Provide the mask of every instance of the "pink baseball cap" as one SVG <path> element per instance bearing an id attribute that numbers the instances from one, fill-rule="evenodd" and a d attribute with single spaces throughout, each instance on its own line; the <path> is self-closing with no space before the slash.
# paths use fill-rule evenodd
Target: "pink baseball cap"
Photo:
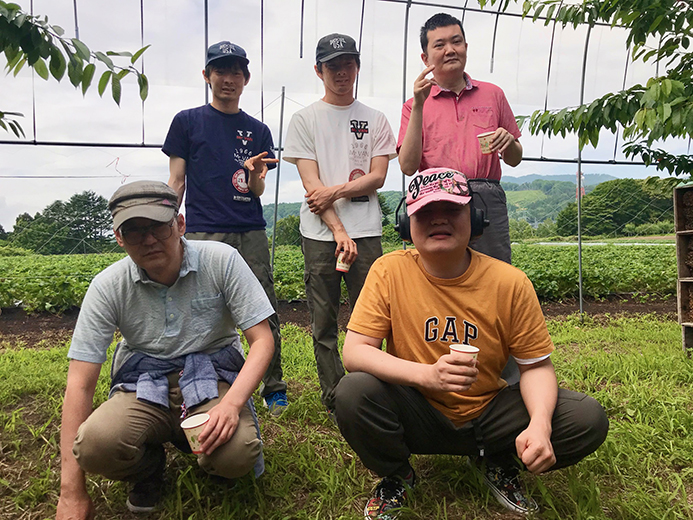
<path id="1" fill-rule="evenodd" d="M 449 201 L 461 205 L 468 204 L 471 200 L 467 177 L 461 172 L 448 168 L 431 168 L 415 175 L 409 185 L 406 199 L 407 207 L 407 214 L 410 216 L 429 203 L 440 201 Z"/>

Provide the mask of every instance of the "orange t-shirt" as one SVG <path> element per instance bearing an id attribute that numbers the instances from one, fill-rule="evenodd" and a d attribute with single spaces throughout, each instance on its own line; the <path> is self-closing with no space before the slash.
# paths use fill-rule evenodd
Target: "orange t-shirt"
<path id="1" fill-rule="evenodd" d="M 537 359 L 549 355 L 554 349 L 536 294 L 530 281 L 522 271 L 506 263 L 471 250 L 471 264 L 462 276 L 452 279 L 441 279 L 432 276 L 425 271 L 419 255 L 415 250 L 393 252 L 378 259 L 372 266 L 351 317 L 348 329 L 372 337 L 386 339 L 386 351 L 396 357 L 420 363 L 434 364 L 441 355 L 447 354 L 451 343 L 465 343 L 479 348 L 477 381 L 464 393 L 434 391 L 418 388 L 430 403 L 458 426 L 480 415 L 486 406 L 506 384 L 500 375 L 510 355 L 519 360 Z"/>

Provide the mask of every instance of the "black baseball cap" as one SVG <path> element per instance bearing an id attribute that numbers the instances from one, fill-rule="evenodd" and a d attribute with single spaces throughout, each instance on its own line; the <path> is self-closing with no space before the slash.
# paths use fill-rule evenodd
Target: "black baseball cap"
<path id="1" fill-rule="evenodd" d="M 250 62 L 246 55 L 246 51 L 239 46 L 228 41 L 221 41 L 209 47 L 207 51 L 206 66 L 218 59 L 230 57 L 236 58 L 247 65 Z"/>
<path id="2" fill-rule="evenodd" d="M 316 63 L 324 63 L 342 55 L 347 55 L 360 56 L 354 39 L 347 35 L 336 33 L 332 33 L 321 38 L 318 43 L 316 49 Z"/>

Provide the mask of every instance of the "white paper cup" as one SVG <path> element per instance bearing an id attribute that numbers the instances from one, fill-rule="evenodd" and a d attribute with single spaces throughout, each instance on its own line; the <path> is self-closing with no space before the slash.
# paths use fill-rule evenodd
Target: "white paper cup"
<path id="1" fill-rule="evenodd" d="M 477 359 L 478 354 L 479 350 L 478 348 L 470 345 L 460 344 L 451 344 L 450 349 L 451 353 L 456 352 L 470 356 L 473 359 Z"/>
<path id="2" fill-rule="evenodd" d="M 479 142 L 482 154 L 492 154 L 491 148 L 491 144 L 492 138 L 495 132 L 487 132 L 477 135 Z"/>
<path id="3" fill-rule="evenodd" d="M 193 453 L 197 454 L 202 452 L 200 448 L 201 444 L 199 441 L 199 437 L 210 417 L 205 413 L 193 415 L 185 419 L 181 424 L 182 429 L 183 429 Z"/>
<path id="4" fill-rule="evenodd" d="M 337 259 L 336 268 L 337 271 L 344 272 L 344 273 L 348 272 L 350 268 L 350 264 L 347 263 L 343 260 L 345 252 L 344 254 L 343 250 L 339 255 Z"/>

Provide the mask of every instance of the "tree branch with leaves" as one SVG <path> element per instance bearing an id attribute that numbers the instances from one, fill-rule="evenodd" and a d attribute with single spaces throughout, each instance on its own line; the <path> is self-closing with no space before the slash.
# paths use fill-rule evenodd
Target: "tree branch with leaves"
<path id="1" fill-rule="evenodd" d="M 60 82 L 66 73 L 72 85 L 81 89 L 84 96 L 90 87 L 97 71 L 97 66 L 105 66 L 106 70 L 101 73 L 98 83 L 98 92 L 101 97 L 110 84 L 111 95 L 116 104 L 120 105 L 123 79 L 130 74 L 136 75 L 140 98 L 144 101 L 148 95 L 148 81 L 146 75 L 140 72 L 134 65 L 150 45 L 148 45 L 135 52 L 93 51 L 80 39 L 64 37 L 65 32 L 60 26 L 49 24 L 47 16 L 33 15 L 24 12 L 18 4 L 7 3 L 0 0 L 0 53 L 4 53 L 7 63 L 5 67 L 8 74 L 16 76 L 25 65 L 32 67 L 39 77 L 47 81 L 51 77 Z M 11 131 L 18 137 L 26 136 L 17 118 L 24 115 L 18 112 L 0 111 L 0 126 L 7 131 Z M 118 65 L 113 61 L 119 58 L 127 58 L 125 66 Z"/>
<path id="2" fill-rule="evenodd" d="M 632 60 L 658 63 L 668 69 L 664 75 L 650 78 L 644 86 L 637 84 L 618 92 L 608 94 L 587 104 L 554 110 L 537 110 L 530 116 L 517 117 L 520 125 L 528 122 L 531 134 L 561 135 L 565 137 L 567 133 L 577 133 L 580 149 L 589 144 L 597 147 L 600 129 L 605 128 L 617 134 L 619 125 L 623 128 L 624 154 L 628 157 L 640 157 L 647 165 L 654 164 L 658 170 L 666 170 L 674 176 L 691 175 L 691 155 L 678 155 L 659 149 L 652 149 L 653 142 L 673 137 L 690 139 L 693 135 L 693 51 L 689 50 L 693 37 L 693 8 L 690 2 L 679 0 L 588 0 L 575 4 L 559 0 L 526 0 L 523 4 L 523 15 L 537 21 L 543 15 L 545 25 L 558 22 L 562 27 L 605 23 L 625 29 L 627 33 L 626 46 L 631 49 Z M 502 3 L 501 8 L 506 9 L 510 0 L 480 0 L 481 5 Z M 648 46 L 648 37 L 660 40 L 657 47 Z"/>

